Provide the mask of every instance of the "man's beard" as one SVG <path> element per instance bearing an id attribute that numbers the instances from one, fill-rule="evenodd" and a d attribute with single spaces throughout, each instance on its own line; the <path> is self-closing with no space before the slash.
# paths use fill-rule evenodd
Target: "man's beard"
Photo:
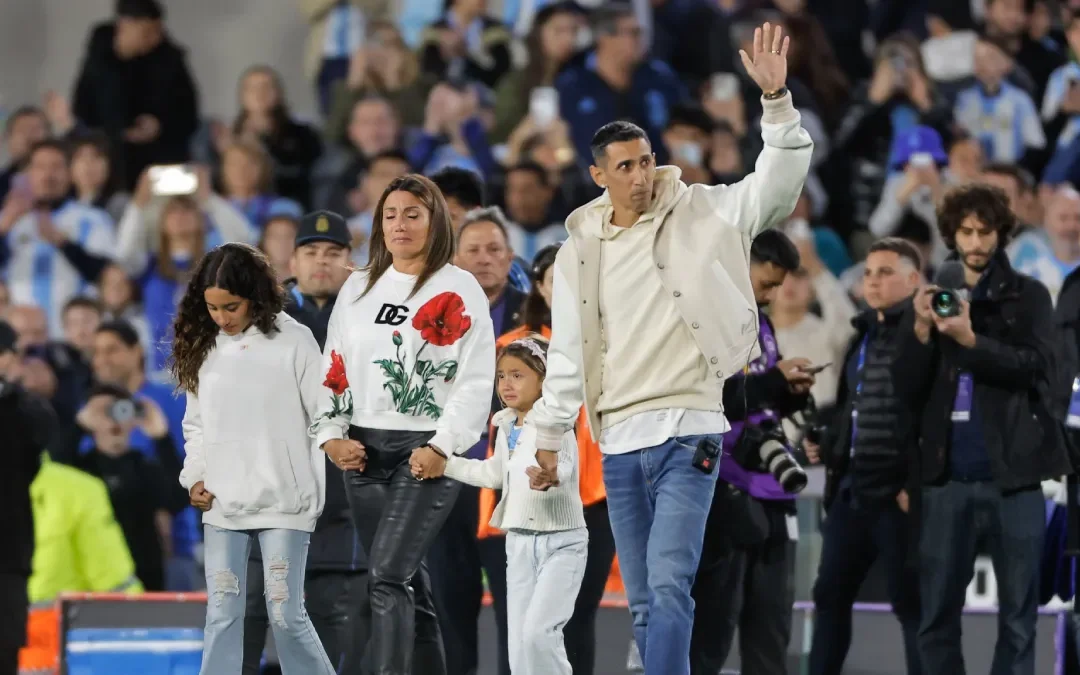
<path id="1" fill-rule="evenodd" d="M 969 269 L 980 274 L 986 270 L 992 262 L 996 249 L 993 249 L 988 252 L 976 251 L 961 253 L 961 259 L 964 266 Z M 977 255 L 981 257 L 977 261 L 973 262 L 972 258 Z"/>

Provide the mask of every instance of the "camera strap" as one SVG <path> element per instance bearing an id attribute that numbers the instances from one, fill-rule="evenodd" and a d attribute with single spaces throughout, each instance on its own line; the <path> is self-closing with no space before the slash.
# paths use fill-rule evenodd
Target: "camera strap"
<path id="1" fill-rule="evenodd" d="M 851 421 L 851 435 L 849 456 L 854 458 L 855 448 L 855 442 L 857 431 L 858 405 L 858 401 L 861 395 L 863 383 L 863 374 L 870 335 L 869 330 L 862 340 L 858 354 L 855 377 L 856 381 L 855 396 L 852 402 Z"/>

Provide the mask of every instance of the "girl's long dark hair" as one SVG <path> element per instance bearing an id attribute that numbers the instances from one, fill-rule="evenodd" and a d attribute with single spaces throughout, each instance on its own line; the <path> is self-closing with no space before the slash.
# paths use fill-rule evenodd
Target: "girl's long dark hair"
<path id="1" fill-rule="evenodd" d="M 197 265 L 179 306 L 174 325 L 173 351 L 169 369 L 181 388 L 193 394 L 198 394 L 199 371 L 216 342 L 220 330 L 211 317 L 207 309 L 204 293 L 207 288 L 216 287 L 249 301 L 250 322 L 266 335 L 276 333 L 275 317 L 284 307 L 284 293 L 268 260 L 262 252 L 248 244 L 228 243 L 210 251 Z"/>
<path id="2" fill-rule="evenodd" d="M 532 285 L 530 291 L 523 304 L 522 313 L 522 324 L 535 333 L 541 332 L 542 328 L 551 326 L 551 309 L 539 291 L 538 286 L 542 281 L 547 270 L 554 264 L 560 245 L 556 244 L 544 248 L 537 252 L 531 269 Z"/>
<path id="3" fill-rule="evenodd" d="M 553 5 L 549 5 L 537 12 L 532 25 L 525 39 L 525 43 L 528 59 L 521 81 L 521 89 L 519 93 L 527 101 L 531 91 L 536 87 L 551 85 L 556 76 L 566 63 L 551 64 L 543 52 L 542 41 L 542 32 L 547 23 L 557 16 L 576 13 L 570 4 L 557 3 Z"/>
<path id="4" fill-rule="evenodd" d="M 386 246 L 382 223 L 382 215 L 385 202 L 390 193 L 401 191 L 408 192 L 416 197 L 429 212 L 429 228 L 425 250 L 425 264 L 410 294 L 410 299 L 440 269 L 451 262 L 454 254 L 454 234 L 448 208 L 440 190 L 430 179 L 418 174 L 408 174 L 392 181 L 381 196 L 374 211 L 371 232 L 368 264 L 362 268 L 368 275 L 366 285 L 361 297 L 367 294 L 392 264 L 392 255 Z"/>

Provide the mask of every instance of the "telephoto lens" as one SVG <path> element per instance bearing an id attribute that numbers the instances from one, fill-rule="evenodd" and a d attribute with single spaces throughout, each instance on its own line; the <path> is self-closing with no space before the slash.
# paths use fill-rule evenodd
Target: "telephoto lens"
<path id="1" fill-rule="evenodd" d="M 943 289 L 934 293 L 931 297 L 930 303 L 932 311 L 938 316 L 942 318 L 948 318 L 960 315 L 961 304 L 960 297 L 956 291 L 947 289 Z"/>
<path id="2" fill-rule="evenodd" d="M 807 486 L 808 478 L 805 472 L 789 452 L 784 444 L 771 438 L 761 445 L 760 452 L 761 459 L 768 472 L 772 474 L 784 491 L 790 494 L 795 494 L 800 492 Z"/>

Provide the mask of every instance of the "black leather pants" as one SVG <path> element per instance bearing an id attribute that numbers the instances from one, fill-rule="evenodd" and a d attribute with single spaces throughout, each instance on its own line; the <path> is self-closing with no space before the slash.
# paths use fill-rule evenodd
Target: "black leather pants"
<path id="1" fill-rule="evenodd" d="M 447 478 L 415 480 L 408 467 L 412 450 L 427 444 L 433 432 L 390 431 L 350 427 L 349 437 L 363 444 L 368 455 L 364 472 L 347 471 L 344 479 L 355 528 L 369 557 L 369 595 L 371 607 L 370 637 L 358 670 L 347 662 L 342 674 L 385 675 L 446 675 L 445 656 L 428 573 L 423 559 L 448 515 L 461 485 Z"/>

